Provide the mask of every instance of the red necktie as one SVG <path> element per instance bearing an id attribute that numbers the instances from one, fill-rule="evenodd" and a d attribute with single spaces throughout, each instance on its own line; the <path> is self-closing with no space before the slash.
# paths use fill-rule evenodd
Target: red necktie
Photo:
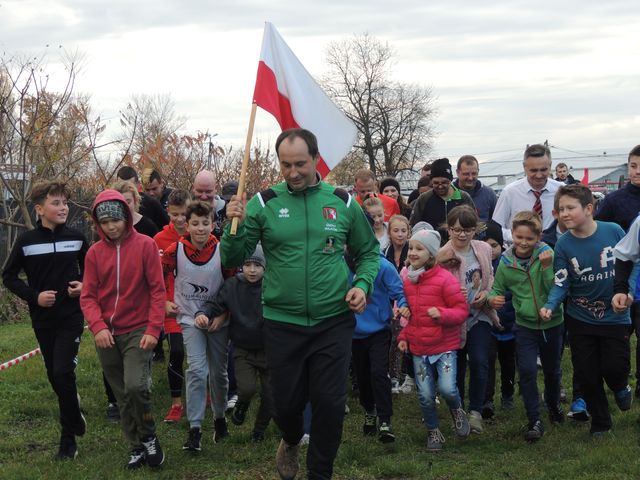
<path id="1" fill-rule="evenodd" d="M 533 211 L 540 216 L 541 220 L 542 218 L 542 206 L 540 197 L 541 197 L 542 192 L 538 191 L 533 191 L 532 189 L 532 192 L 536 198 L 535 202 L 533 206 Z"/>

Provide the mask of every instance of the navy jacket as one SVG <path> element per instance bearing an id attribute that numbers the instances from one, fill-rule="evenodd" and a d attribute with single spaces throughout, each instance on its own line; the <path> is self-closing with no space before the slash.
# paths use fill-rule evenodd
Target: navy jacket
<path id="1" fill-rule="evenodd" d="M 631 224 L 639 214 L 640 210 L 640 187 L 635 186 L 628 182 L 625 186 L 606 195 L 602 201 L 594 218 L 597 220 L 616 223 L 622 227 L 627 232 Z"/>
<path id="2" fill-rule="evenodd" d="M 497 197 L 494 191 L 489 187 L 483 186 L 480 181 L 476 181 L 476 185 L 472 191 L 462 190 L 470 195 L 472 199 L 481 222 L 486 222 L 492 218 L 497 201 Z M 460 188 L 457 179 L 453 183 L 456 188 Z"/>
<path id="3" fill-rule="evenodd" d="M 218 293 L 212 312 L 211 317 L 218 316 L 227 311 L 231 313 L 229 324 L 229 336 L 234 346 L 247 350 L 260 350 L 264 349 L 263 335 L 262 330 L 263 326 L 262 295 L 262 280 L 254 283 L 248 282 L 241 273 L 235 276 L 227 279 Z"/>

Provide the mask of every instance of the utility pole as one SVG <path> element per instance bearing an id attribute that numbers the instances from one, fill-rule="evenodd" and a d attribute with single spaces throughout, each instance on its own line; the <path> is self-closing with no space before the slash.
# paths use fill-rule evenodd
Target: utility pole
<path id="1" fill-rule="evenodd" d="M 207 137 L 209 138 L 208 147 L 207 169 L 207 170 L 211 170 L 212 163 L 212 159 L 214 152 L 214 145 L 211 139 L 215 137 L 219 134 L 215 133 L 212 135 L 207 132 Z"/>

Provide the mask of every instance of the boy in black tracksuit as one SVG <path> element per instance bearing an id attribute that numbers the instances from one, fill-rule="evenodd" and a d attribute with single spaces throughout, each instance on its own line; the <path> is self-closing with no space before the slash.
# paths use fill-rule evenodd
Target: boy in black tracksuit
<path id="1" fill-rule="evenodd" d="M 238 391 L 238 400 L 231 415 L 231 421 L 236 425 L 243 424 L 251 401 L 257 390 L 256 380 L 259 375 L 261 388 L 261 400 L 251 437 L 252 442 L 261 442 L 264 438 L 264 433 L 272 416 L 272 406 L 270 382 L 266 359 L 262 330 L 263 326 L 262 305 L 262 279 L 265 267 L 265 259 L 262 249 L 259 244 L 252 255 L 245 259 L 243 266 L 243 272 L 226 280 L 219 292 L 215 303 L 211 312 L 206 312 L 212 317 L 210 330 L 224 323 L 226 312 L 230 312 L 229 333 L 234 349 L 233 353 Z"/>
<path id="2" fill-rule="evenodd" d="M 75 365 L 84 324 L 84 320 L 79 303 L 79 296 L 81 291 L 84 259 L 89 246 L 83 234 L 67 227 L 66 222 L 69 210 L 67 203 L 69 194 L 65 184 L 53 181 L 46 181 L 35 184 L 32 189 L 31 198 L 39 217 L 36 228 L 20 235 L 15 244 L 2 274 L 4 284 L 9 290 L 28 303 L 32 324 L 46 367 L 48 378 L 58 398 L 62 430 L 59 450 L 56 459 L 73 459 L 78 455 L 75 437 L 85 434 L 86 424 L 81 412 L 76 388 Z M 26 275 L 27 284 L 18 276 L 23 269 Z"/>

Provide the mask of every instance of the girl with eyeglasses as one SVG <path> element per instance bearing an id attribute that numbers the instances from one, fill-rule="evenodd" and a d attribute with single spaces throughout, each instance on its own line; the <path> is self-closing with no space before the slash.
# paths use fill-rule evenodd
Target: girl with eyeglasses
<path id="1" fill-rule="evenodd" d="M 473 433 L 481 434 L 484 430 L 481 413 L 485 395 L 488 376 L 488 358 L 492 325 L 500 326 L 496 311 L 487 304 L 486 300 L 493 283 L 492 253 L 489 245 L 473 238 L 479 228 L 479 219 L 475 209 L 465 205 L 453 208 L 447 216 L 447 227 L 450 240 L 439 250 L 437 261 L 458 279 L 469 306 L 469 315 L 461 330 L 462 344 L 457 356 L 457 382 L 461 397 L 464 400 L 466 367 L 468 359 L 470 371 L 469 394 L 469 422 Z"/>

